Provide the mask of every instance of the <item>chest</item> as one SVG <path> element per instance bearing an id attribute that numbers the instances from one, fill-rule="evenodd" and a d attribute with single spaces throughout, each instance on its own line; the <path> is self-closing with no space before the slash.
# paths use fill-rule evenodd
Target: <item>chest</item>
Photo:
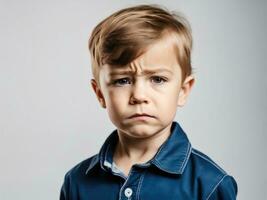
<path id="1" fill-rule="evenodd" d="M 79 187 L 79 199 L 95 200 L 99 199 L 104 200 L 158 200 L 166 199 L 170 200 L 185 199 L 200 199 L 199 188 L 197 188 L 197 183 L 191 180 L 187 180 L 187 181 L 178 175 L 172 176 L 164 176 L 157 171 L 140 169 L 131 169 L 127 178 L 120 176 L 120 174 L 99 174 L 98 178 L 93 178 L 88 180 L 87 184 L 83 184 L 83 188 Z"/>

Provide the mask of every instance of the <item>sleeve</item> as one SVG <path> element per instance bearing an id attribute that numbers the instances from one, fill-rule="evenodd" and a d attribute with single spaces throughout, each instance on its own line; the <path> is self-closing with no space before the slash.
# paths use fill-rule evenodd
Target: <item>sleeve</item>
<path id="1" fill-rule="evenodd" d="M 238 189 L 237 184 L 235 180 L 232 176 L 227 175 L 226 174 L 214 188 L 211 192 L 209 196 L 208 195 L 207 200 L 236 200 Z"/>

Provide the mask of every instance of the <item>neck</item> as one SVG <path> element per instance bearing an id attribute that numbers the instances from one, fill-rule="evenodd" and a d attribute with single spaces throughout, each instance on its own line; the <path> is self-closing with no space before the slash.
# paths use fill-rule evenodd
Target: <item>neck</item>
<path id="1" fill-rule="evenodd" d="M 162 144 L 166 141 L 169 136 L 171 132 L 171 124 L 165 128 L 161 130 L 157 133 L 150 137 L 142 138 L 134 138 L 129 136 L 125 133 L 118 130 L 119 141 L 118 142 L 114 155 L 114 160 L 116 164 L 129 163 L 131 166 L 135 164 L 145 163 L 146 162 L 153 158 Z"/>

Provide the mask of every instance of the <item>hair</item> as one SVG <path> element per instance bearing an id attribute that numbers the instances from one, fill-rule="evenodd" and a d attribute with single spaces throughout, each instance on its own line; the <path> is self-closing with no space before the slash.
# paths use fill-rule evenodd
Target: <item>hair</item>
<path id="1" fill-rule="evenodd" d="M 99 78 L 99 71 L 100 67 L 106 64 L 117 66 L 123 66 L 128 64 L 144 53 L 145 53 L 149 46 L 169 35 L 174 35 L 175 37 L 174 47 L 177 57 L 178 64 L 180 65 L 182 73 L 182 82 L 189 75 L 192 73 L 191 60 L 192 40 L 191 29 L 187 20 L 180 14 L 176 12 L 170 12 L 166 9 L 158 5 L 139 5 L 137 6 L 125 8 L 114 13 L 99 23 L 93 30 L 89 42 L 89 48 L 91 56 L 92 68 L 93 75 L 97 82 Z"/>

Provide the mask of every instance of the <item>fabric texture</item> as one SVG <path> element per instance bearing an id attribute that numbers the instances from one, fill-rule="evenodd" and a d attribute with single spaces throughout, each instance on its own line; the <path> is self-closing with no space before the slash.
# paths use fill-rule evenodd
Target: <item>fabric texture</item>
<path id="1" fill-rule="evenodd" d="M 163 143 L 154 157 L 146 163 L 142 164 L 137 164 L 132 167 L 127 177 L 118 169 L 113 161 L 113 155 L 118 138 L 117 130 L 112 132 L 103 145 L 99 153 L 83 161 L 74 167 L 65 175 L 65 179 L 61 189 L 60 200 L 155 200 L 160 200 L 164 199 L 173 200 L 181 199 L 185 200 L 189 199 L 214 200 L 232 200 L 236 199 L 238 189 L 237 184 L 234 178 L 228 174 L 212 160 L 208 156 L 193 148 L 187 137 L 178 122 L 172 122 L 171 134 L 167 140 Z"/>

